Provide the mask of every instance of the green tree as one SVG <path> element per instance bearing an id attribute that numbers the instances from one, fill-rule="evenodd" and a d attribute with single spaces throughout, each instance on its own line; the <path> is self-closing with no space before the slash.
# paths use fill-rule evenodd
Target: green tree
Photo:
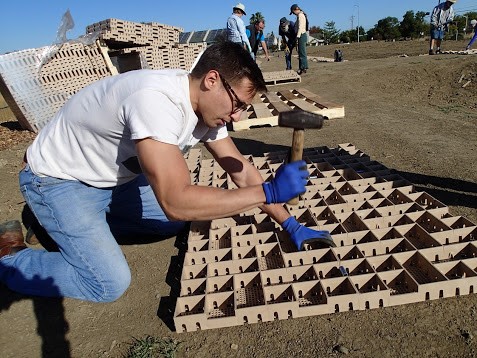
<path id="1" fill-rule="evenodd" d="M 342 31 L 340 34 L 340 42 L 344 43 L 348 43 L 353 41 L 353 38 L 357 38 L 355 30 L 345 30 L 347 31 Z"/>
<path id="2" fill-rule="evenodd" d="M 355 29 L 343 31 L 340 35 L 340 41 L 343 42 L 357 42 L 358 38 L 358 27 L 355 28 Z M 362 41 L 366 39 L 366 33 L 363 27 L 359 25 L 359 31 L 360 41 Z M 348 39 L 348 41 L 345 40 Z"/>
<path id="3" fill-rule="evenodd" d="M 399 27 L 401 34 L 404 37 L 412 37 L 412 36 L 415 32 L 415 20 L 414 11 L 410 10 L 405 13 Z"/>
<path id="4" fill-rule="evenodd" d="M 370 40 L 379 40 L 381 39 L 379 34 L 378 33 L 376 29 L 376 27 L 374 27 L 370 29 L 366 32 L 366 37 Z"/>
<path id="5" fill-rule="evenodd" d="M 250 18 L 250 24 L 253 24 L 262 20 L 265 20 L 264 16 L 260 13 L 262 12 L 255 12 L 257 13 L 253 14 L 252 15 Z"/>
<path id="6" fill-rule="evenodd" d="M 413 10 L 408 10 L 405 14 L 402 21 L 401 21 L 399 26 L 399 30 L 402 36 L 406 38 L 418 38 L 426 32 L 429 26 L 424 20 L 426 13 L 422 11 L 417 12 L 415 15 Z"/>
<path id="7" fill-rule="evenodd" d="M 323 31 L 324 39 L 326 43 L 336 43 L 340 40 L 339 39 L 340 30 L 336 29 L 335 22 L 333 21 L 328 21 L 330 22 L 325 22 L 325 27 L 324 25 Z"/>
<path id="8" fill-rule="evenodd" d="M 399 20 L 394 17 L 386 17 L 386 18 L 379 20 L 377 24 L 375 25 L 373 34 L 375 39 L 380 39 L 389 40 L 398 39 L 401 35 L 399 29 Z"/>
<path id="9" fill-rule="evenodd" d="M 323 30 L 318 26 L 311 26 L 309 30 L 309 33 L 312 34 L 322 34 L 323 32 Z"/>

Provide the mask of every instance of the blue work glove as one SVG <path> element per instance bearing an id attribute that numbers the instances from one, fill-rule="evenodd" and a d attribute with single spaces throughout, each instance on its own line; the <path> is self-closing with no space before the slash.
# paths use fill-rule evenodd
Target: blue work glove
<path id="1" fill-rule="evenodd" d="M 321 248 L 336 247 L 336 244 L 334 243 L 330 234 L 328 231 L 319 231 L 311 229 L 301 224 L 292 216 L 285 220 L 282 224 L 283 229 L 285 229 L 290 236 L 291 240 L 300 251 L 304 249 L 304 244 L 309 244 L 314 243 L 315 248 Z"/>
<path id="2" fill-rule="evenodd" d="M 262 185 L 265 193 L 267 204 L 278 203 L 283 203 L 301 194 L 305 193 L 307 181 L 309 174 L 306 168 L 306 162 L 302 160 L 303 161 L 297 161 L 284 165 L 280 166 L 276 173 L 275 178 L 268 182 L 264 182 Z"/>

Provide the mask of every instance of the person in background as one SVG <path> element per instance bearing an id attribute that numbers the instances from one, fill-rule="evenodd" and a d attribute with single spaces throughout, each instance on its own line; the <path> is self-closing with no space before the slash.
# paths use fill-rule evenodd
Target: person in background
<path id="1" fill-rule="evenodd" d="M 469 42 L 467 46 L 466 45 L 466 50 L 469 50 L 475 41 L 476 41 L 477 37 L 477 21 L 476 19 L 472 19 L 470 23 L 472 28 L 474 32 L 474 34 L 472 38 Z"/>
<path id="2" fill-rule="evenodd" d="M 123 236 L 140 239 L 152 235 L 177 235 L 191 221 L 205 221 L 233 216 L 258 207 L 281 225 L 297 248 L 302 249 L 305 241 L 323 237 L 332 242 L 327 231 L 317 231 L 300 224 L 283 205 L 290 199 L 305 192 L 308 175 L 305 161 L 282 164 L 270 181 L 264 182 L 260 172 L 237 148 L 227 131 L 227 123 L 238 121 L 257 93 L 266 92 L 266 86 L 260 69 L 241 44 L 225 41 L 210 45 L 202 54 L 190 73 L 183 70 L 136 70 L 98 80 L 74 94 L 39 133 L 27 150 L 19 177 L 20 190 L 39 223 L 59 247 L 57 252 L 29 248 L 25 245 L 20 223 L 12 222 L 0 225 L 0 281 L 13 291 L 29 295 L 51 297 L 67 297 L 96 302 L 111 302 L 123 295 L 131 281 L 131 273 L 126 259 L 115 238 Z M 238 187 L 230 190 L 194 185 L 184 155 L 200 141 Z"/>
<path id="3" fill-rule="evenodd" d="M 430 35 L 431 37 L 430 42 L 429 55 L 433 55 L 441 53 L 441 44 L 444 37 L 445 33 L 448 29 L 449 24 L 451 24 L 454 18 L 454 11 L 452 6 L 456 3 L 457 0 L 448 0 L 437 5 L 433 10 L 431 14 L 430 21 Z"/>
<path id="4" fill-rule="evenodd" d="M 255 61 L 260 42 L 268 62 L 270 60 L 268 50 L 263 31 L 265 27 L 265 21 L 266 20 L 262 19 L 257 21 L 253 24 L 248 25 L 246 28 L 246 32 L 248 40 L 249 40 L 252 51 L 250 52 Z"/>
<path id="5" fill-rule="evenodd" d="M 285 16 L 280 19 L 279 30 L 279 36 L 281 36 L 282 43 L 284 47 L 285 53 L 286 66 L 286 70 L 292 70 L 292 64 L 291 60 L 292 56 L 292 51 L 295 46 L 296 42 L 296 37 L 295 24 L 293 21 L 289 21 Z"/>
<path id="6" fill-rule="evenodd" d="M 241 3 L 239 3 L 233 7 L 233 11 L 232 15 L 228 18 L 227 23 L 227 40 L 233 42 L 241 44 L 244 48 L 246 50 L 251 54 L 251 48 L 250 43 L 247 36 L 246 31 L 245 25 L 242 19 L 242 16 L 246 15 L 245 6 Z"/>
<path id="7" fill-rule="evenodd" d="M 293 4 L 290 9 L 290 15 L 295 13 L 297 20 L 295 26 L 297 43 L 298 51 L 299 63 L 299 67 L 298 74 L 302 74 L 307 72 L 308 68 L 307 56 L 307 52 L 306 48 L 308 36 L 306 26 L 307 20 L 306 15 L 300 8 L 297 4 Z"/>

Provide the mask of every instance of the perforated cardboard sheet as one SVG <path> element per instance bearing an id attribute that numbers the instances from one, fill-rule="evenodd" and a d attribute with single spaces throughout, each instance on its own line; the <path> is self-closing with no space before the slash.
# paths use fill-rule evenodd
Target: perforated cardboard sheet
<path id="1" fill-rule="evenodd" d="M 310 175 L 306 193 L 300 196 L 299 205 L 286 207 L 288 211 L 307 227 L 331 232 L 337 248 L 317 248 L 307 244 L 306 251 L 298 251 L 278 224 L 257 209 L 233 217 L 191 224 L 182 272 L 180 294 L 175 308 L 174 319 L 177 332 L 216 328 L 355 310 L 375 309 L 474 293 L 477 283 L 477 226 L 464 217 L 451 215 L 448 207 L 425 192 L 417 191 L 412 184 L 347 142 L 334 148 L 323 147 L 307 148 L 304 153 Z M 200 152 L 194 151 L 187 158 L 192 180 L 199 185 L 233 188 L 232 182 L 214 160 L 202 160 Z M 266 179 L 273 177 L 278 167 L 286 160 L 284 152 L 265 153 L 263 157 L 248 157 Z"/>

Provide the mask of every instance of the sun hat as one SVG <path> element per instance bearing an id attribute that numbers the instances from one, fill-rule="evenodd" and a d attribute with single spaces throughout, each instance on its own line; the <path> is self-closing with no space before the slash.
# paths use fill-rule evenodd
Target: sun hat
<path id="1" fill-rule="evenodd" d="M 471 26 L 474 27 L 477 25 L 477 20 L 475 19 L 474 19 L 470 21 Z"/>
<path id="2" fill-rule="evenodd" d="M 292 12 L 297 9 L 300 9 L 298 5 L 297 4 L 293 4 L 290 9 L 290 15 L 294 13 Z"/>
<path id="3" fill-rule="evenodd" d="M 448 2 L 455 3 L 458 1 L 456 0 L 447 0 Z"/>
<path id="4" fill-rule="evenodd" d="M 236 3 L 238 4 L 234 6 L 233 10 L 237 9 L 241 10 L 244 15 L 246 15 L 245 8 L 245 6 L 241 3 Z"/>

